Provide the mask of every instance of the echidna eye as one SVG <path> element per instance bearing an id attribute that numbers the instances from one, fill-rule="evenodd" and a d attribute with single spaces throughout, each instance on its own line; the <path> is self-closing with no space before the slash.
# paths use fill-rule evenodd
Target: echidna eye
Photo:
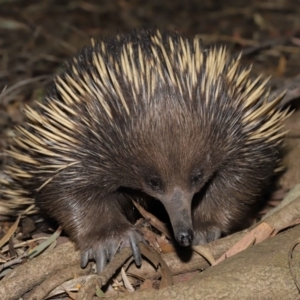
<path id="1" fill-rule="evenodd" d="M 154 190 L 160 190 L 162 186 L 162 182 L 160 178 L 156 177 L 151 177 L 153 178 L 150 178 L 148 182 L 149 182 L 149 186 Z"/>
<path id="2" fill-rule="evenodd" d="M 202 171 L 198 170 L 198 171 L 194 173 L 191 177 L 191 179 L 190 179 L 192 184 L 194 185 L 198 183 L 202 178 Z"/>

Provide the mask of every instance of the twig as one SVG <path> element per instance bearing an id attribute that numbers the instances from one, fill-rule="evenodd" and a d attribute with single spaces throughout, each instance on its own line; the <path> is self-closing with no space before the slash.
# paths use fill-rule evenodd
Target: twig
<path id="1" fill-rule="evenodd" d="M 68 268 L 61 270 L 57 270 L 59 271 L 48 278 L 34 289 L 33 291 L 29 293 L 28 299 L 43 299 L 54 289 L 68 280 L 72 279 L 75 277 L 82 276 L 86 275 L 90 273 L 91 267 L 88 267 L 84 269 L 81 269 L 78 263 L 74 263 L 76 264 Z"/>
<path id="2" fill-rule="evenodd" d="M 100 288 L 107 283 L 108 280 L 114 275 L 117 270 L 121 268 L 126 261 L 132 256 L 132 252 L 130 248 L 123 248 L 121 252 L 115 255 L 115 256 L 111 262 L 104 270 L 100 275 L 97 275 L 91 276 L 84 286 L 79 290 L 76 300 L 91 300 L 95 292 L 95 288 L 98 284 Z"/>

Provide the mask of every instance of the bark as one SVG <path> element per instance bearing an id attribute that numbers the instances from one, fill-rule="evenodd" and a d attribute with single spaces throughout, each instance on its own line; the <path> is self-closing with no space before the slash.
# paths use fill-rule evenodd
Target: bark
<path id="1" fill-rule="evenodd" d="M 210 299 L 289 299 L 299 299 L 300 297 L 296 286 L 291 275 L 288 263 L 288 253 L 290 248 L 294 242 L 299 237 L 300 231 L 300 227 L 297 226 L 244 251 L 232 257 L 196 276 L 190 281 L 156 291 L 153 290 L 149 291 L 146 290 L 117 297 L 113 299 L 147 300 L 152 299 Z M 296 246 L 293 255 L 293 261 L 294 269 L 298 278 L 300 278 L 299 264 L 300 258 L 300 246 Z"/>

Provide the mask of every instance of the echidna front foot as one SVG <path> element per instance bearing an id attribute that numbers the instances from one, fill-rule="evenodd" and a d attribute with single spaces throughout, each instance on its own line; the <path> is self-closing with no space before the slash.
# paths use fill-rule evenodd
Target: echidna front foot
<path id="1" fill-rule="evenodd" d="M 106 240 L 96 243 L 89 249 L 81 253 L 81 267 L 84 268 L 87 264 L 89 260 L 94 260 L 96 263 L 96 267 L 97 273 L 101 273 L 104 269 L 107 263 L 111 261 L 116 253 L 125 247 L 131 247 L 134 259 L 137 266 L 141 266 L 141 254 L 139 246 L 139 242 L 142 242 L 143 240 L 140 234 L 135 230 L 130 230 L 126 232 L 121 236 L 112 237 Z"/>
<path id="2" fill-rule="evenodd" d="M 196 230 L 194 233 L 193 245 L 205 244 L 216 240 L 220 238 L 221 236 L 221 229 L 215 226 L 211 226 L 207 228 L 202 230 Z"/>

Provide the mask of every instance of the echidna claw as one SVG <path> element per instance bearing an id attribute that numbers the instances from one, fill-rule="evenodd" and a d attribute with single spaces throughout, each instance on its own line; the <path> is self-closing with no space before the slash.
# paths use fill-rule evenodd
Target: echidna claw
<path id="1" fill-rule="evenodd" d="M 143 240 L 140 234 L 134 230 L 130 230 L 120 237 L 112 238 L 97 243 L 91 248 L 81 253 L 81 268 L 85 268 L 89 260 L 94 260 L 96 263 L 96 269 L 98 274 L 103 271 L 107 263 L 111 261 L 116 253 L 125 247 L 131 247 L 134 259 L 137 266 L 141 266 L 141 254 L 140 249 L 138 244 Z"/>
<path id="2" fill-rule="evenodd" d="M 87 266 L 89 259 L 89 251 L 86 251 L 81 253 L 81 257 L 80 262 L 81 268 L 85 268 Z"/>
<path id="3" fill-rule="evenodd" d="M 139 245 L 138 245 L 140 241 L 142 241 L 141 237 L 138 233 L 134 232 L 131 232 L 129 236 L 130 238 L 130 245 L 132 250 L 133 256 L 134 259 L 137 266 L 141 266 L 141 254 L 140 250 Z"/>
<path id="4" fill-rule="evenodd" d="M 204 230 L 197 230 L 194 232 L 194 236 L 193 245 L 205 244 L 216 240 L 219 239 L 222 233 L 220 228 L 213 226 L 210 227 Z"/>

